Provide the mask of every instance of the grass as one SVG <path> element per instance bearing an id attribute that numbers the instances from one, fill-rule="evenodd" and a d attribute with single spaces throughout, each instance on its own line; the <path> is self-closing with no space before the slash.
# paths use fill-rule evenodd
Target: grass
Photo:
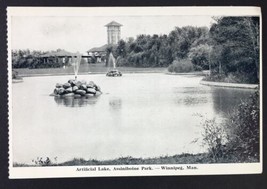
<path id="1" fill-rule="evenodd" d="M 30 165 L 22 163 L 14 163 L 13 166 L 16 167 L 29 167 L 50 166 L 86 166 L 95 165 L 93 166 L 100 165 L 138 165 L 159 164 L 200 164 L 221 163 L 243 163 L 258 162 L 258 160 L 252 158 L 248 160 L 245 162 L 243 162 L 237 159 L 233 156 L 228 157 L 227 159 L 223 158 L 217 159 L 216 163 L 213 158 L 207 153 L 202 153 L 194 154 L 184 153 L 182 154 L 171 156 L 165 156 L 150 158 L 134 158 L 130 156 L 126 157 L 123 157 L 111 160 L 104 160 L 102 161 L 93 159 L 87 160 L 86 160 L 82 158 L 75 158 L 69 161 L 68 161 L 61 163 L 56 164 L 52 162 L 51 164 L 47 165 L 39 165 L 41 164 L 34 165 Z"/>

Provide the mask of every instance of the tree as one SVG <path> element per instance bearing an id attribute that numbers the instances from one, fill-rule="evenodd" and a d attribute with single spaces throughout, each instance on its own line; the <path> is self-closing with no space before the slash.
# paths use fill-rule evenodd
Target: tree
<path id="1" fill-rule="evenodd" d="M 196 68 L 200 70 L 203 69 L 209 69 L 210 54 L 211 48 L 208 44 L 201 44 L 197 46 L 190 49 L 188 56 L 191 61 L 195 66 Z"/>
<path id="2" fill-rule="evenodd" d="M 116 49 L 116 54 L 119 56 L 124 58 L 126 55 L 126 44 L 124 40 L 120 40 L 118 43 L 118 45 Z"/>
<path id="3" fill-rule="evenodd" d="M 259 17 L 222 17 L 217 20 L 217 23 L 213 24 L 210 30 L 210 36 L 214 47 L 220 46 L 220 56 L 216 56 L 217 60 L 213 60 L 221 63 L 222 72 L 227 75 L 227 74 L 232 73 L 236 74 L 238 78 L 242 77 L 247 80 L 246 82 L 258 83 L 259 47 Z M 217 50 L 219 48 L 214 48 Z"/>

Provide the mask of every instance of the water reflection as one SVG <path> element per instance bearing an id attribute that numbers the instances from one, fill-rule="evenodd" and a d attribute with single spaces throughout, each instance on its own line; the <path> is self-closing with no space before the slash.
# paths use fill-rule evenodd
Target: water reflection
<path id="1" fill-rule="evenodd" d="M 121 110 L 122 106 L 122 102 L 121 98 L 114 97 L 110 99 L 109 100 L 109 105 L 112 110 Z"/>
<path id="2" fill-rule="evenodd" d="M 183 87 L 181 88 L 175 88 L 174 91 L 176 95 L 175 99 L 175 103 L 181 105 L 186 105 L 188 106 L 193 105 L 204 104 L 208 103 L 209 99 L 210 95 L 209 97 L 210 90 L 205 89 L 207 88 L 188 87 Z"/>
<path id="3" fill-rule="evenodd" d="M 246 101 L 249 97 L 251 95 L 256 91 L 249 89 L 238 89 L 220 88 L 212 88 L 212 92 L 213 104 L 214 110 L 218 113 L 230 113 L 233 108 L 237 106 L 242 102 L 240 101 Z"/>
<path id="4" fill-rule="evenodd" d="M 83 107 L 89 105 L 95 105 L 97 103 L 98 97 L 96 96 L 94 97 L 88 97 L 90 98 L 84 97 L 80 98 L 68 97 L 54 97 L 55 102 L 59 105 L 61 106 L 72 107 Z"/>
<path id="5" fill-rule="evenodd" d="M 177 98 L 177 99 L 176 103 L 179 104 L 187 105 L 191 105 L 204 104 L 208 102 L 208 98 L 203 96 L 204 97 L 202 97 L 186 96 L 182 98 Z"/>

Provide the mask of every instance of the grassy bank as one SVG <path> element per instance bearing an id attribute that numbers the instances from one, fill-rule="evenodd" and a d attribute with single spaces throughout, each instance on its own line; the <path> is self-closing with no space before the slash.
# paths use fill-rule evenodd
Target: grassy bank
<path id="1" fill-rule="evenodd" d="M 74 74 L 74 72 L 73 67 L 66 67 L 65 69 L 61 68 L 52 68 L 32 69 L 25 68 L 19 69 L 13 69 L 18 72 L 18 75 L 23 77 L 41 75 L 65 75 Z M 86 74 L 91 73 L 89 74 L 100 73 L 107 73 L 110 68 L 106 67 L 104 63 L 98 63 L 96 64 L 84 64 L 80 65 L 79 72 L 79 74 Z M 118 67 L 118 71 L 119 70 L 123 73 L 159 73 L 166 72 L 167 68 L 146 68 L 128 67 Z"/>
<path id="2" fill-rule="evenodd" d="M 159 164 L 199 164 L 222 163 L 243 163 L 258 162 L 258 161 L 255 157 L 255 159 L 252 158 L 248 160 L 244 161 L 237 160 L 235 156 L 231 156 L 227 158 L 221 158 L 214 161 L 214 158 L 211 157 L 209 153 L 203 153 L 195 154 L 183 153 L 183 154 L 171 156 L 165 156 L 150 158 L 134 158 L 130 156 L 128 157 L 123 157 L 111 160 L 101 160 L 103 161 L 93 159 L 87 160 L 86 160 L 82 158 L 75 158 L 69 161 L 68 161 L 61 163 L 55 163 L 51 162 L 47 163 L 36 163 L 35 165 L 31 165 L 20 163 L 14 163 L 13 166 L 15 167 L 19 167 L 52 166 L 83 166 L 88 165 L 86 166 L 95 165 L 136 165 Z"/>

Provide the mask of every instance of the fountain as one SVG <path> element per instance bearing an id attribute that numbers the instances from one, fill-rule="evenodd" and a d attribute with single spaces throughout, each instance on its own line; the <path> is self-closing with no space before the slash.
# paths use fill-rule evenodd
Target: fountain
<path id="1" fill-rule="evenodd" d="M 75 77 L 75 80 L 77 80 L 78 72 L 81 60 L 81 56 L 79 55 L 75 56 L 77 57 L 73 56 L 71 58 L 71 64 L 73 65 Z"/>
<path id="2" fill-rule="evenodd" d="M 108 65 L 113 65 L 113 69 L 108 71 L 109 72 L 105 75 L 107 76 L 111 76 L 113 77 L 118 76 L 122 76 L 122 73 L 120 71 L 116 69 L 116 60 L 113 55 L 112 53 L 109 54 Z"/>
<path id="3" fill-rule="evenodd" d="M 60 97 L 68 97 L 81 98 L 83 97 L 88 98 L 92 96 L 97 96 L 101 94 L 102 94 L 100 87 L 97 85 L 92 81 L 88 82 L 84 81 L 79 81 L 77 80 L 79 67 L 80 66 L 81 58 L 82 60 L 81 55 L 76 55 L 78 56 L 72 56 L 71 59 L 71 65 L 73 65 L 75 78 L 73 79 L 67 80 L 69 81 L 63 84 L 57 83 L 55 87 L 54 91 L 51 95 L 51 96 Z"/>

